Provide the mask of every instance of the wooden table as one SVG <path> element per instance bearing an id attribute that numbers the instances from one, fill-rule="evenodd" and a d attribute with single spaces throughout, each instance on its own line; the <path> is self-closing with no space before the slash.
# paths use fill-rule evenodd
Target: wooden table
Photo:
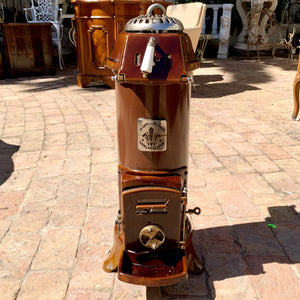
<path id="1" fill-rule="evenodd" d="M 5 63 L 3 58 L 4 75 L 5 74 L 9 75 L 22 72 L 41 71 L 48 71 L 55 74 L 51 28 L 51 23 L 9 23 L 7 24 L 1 24 L 1 27 L 3 35 L 3 41 L 5 57 Z"/>

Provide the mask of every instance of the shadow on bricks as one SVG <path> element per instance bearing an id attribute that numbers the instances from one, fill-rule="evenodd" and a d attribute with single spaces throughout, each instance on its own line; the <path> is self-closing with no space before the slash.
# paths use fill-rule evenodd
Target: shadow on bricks
<path id="1" fill-rule="evenodd" d="M 300 216 L 296 211 L 294 206 L 277 206 L 268 208 L 271 217 L 262 222 L 247 223 L 196 230 L 193 233 L 193 243 L 198 254 L 202 257 L 204 265 L 204 272 L 201 276 L 191 275 L 184 285 L 180 284 L 169 287 L 165 287 L 161 290 L 166 298 L 172 295 L 199 296 L 204 297 L 203 299 L 217 299 L 216 291 L 222 290 L 223 299 L 230 299 L 226 297 L 226 289 L 231 289 L 228 283 L 223 283 L 228 279 L 240 282 L 232 286 L 240 286 L 239 295 L 245 299 L 253 299 L 249 294 L 250 286 L 254 286 L 255 294 L 261 285 L 270 279 L 281 291 L 283 286 L 278 281 L 290 282 L 290 288 L 280 292 L 283 297 L 285 293 L 297 293 L 298 280 L 296 274 L 294 279 L 289 272 L 284 272 L 286 266 L 300 263 Z M 275 268 L 271 269 L 268 264 L 277 263 Z M 269 285 L 265 285 L 261 290 L 267 289 Z M 234 291 L 231 292 L 232 299 L 237 299 L 233 297 Z M 265 274 L 262 278 L 258 275 Z M 199 284 L 202 280 L 203 284 Z"/>
<path id="2" fill-rule="evenodd" d="M 248 91 L 258 90 L 258 88 L 250 84 L 241 81 L 227 82 L 222 82 L 224 78 L 220 75 L 204 75 L 200 76 L 196 75 L 194 77 L 194 83 L 192 91 L 192 97 L 201 98 L 215 98 L 227 96 L 236 94 Z"/>
<path id="3" fill-rule="evenodd" d="M 272 75 L 268 71 L 267 66 L 274 65 L 281 68 L 285 71 L 294 71 L 295 67 L 294 65 L 285 61 L 280 61 L 273 59 L 265 59 L 260 63 L 252 62 L 248 60 L 241 60 L 236 64 L 232 64 L 232 59 L 224 60 L 220 63 L 209 62 L 205 61 L 201 63 L 201 75 L 197 75 L 197 71 L 195 72 L 193 77 L 194 81 L 192 92 L 192 98 L 209 98 L 214 99 L 220 97 L 242 93 L 246 91 L 250 91 L 259 90 L 260 88 L 256 86 L 258 84 L 272 82 Z M 216 67 L 218 68 L 218 74 L 209 74 L 209 70 Z M 264 101 L 263 96 L 261 101 Z M 205 72 L 207 68 L 208 73 Z"/>
<path id="4" fill-rule="evenodd" d="M 14 164 L 12 159 L 12 155 L 19 150 L 20 146 L 8 144 L 0 140 L 0 185 L 2 185 L 11 175 L 14 170 Z"/>

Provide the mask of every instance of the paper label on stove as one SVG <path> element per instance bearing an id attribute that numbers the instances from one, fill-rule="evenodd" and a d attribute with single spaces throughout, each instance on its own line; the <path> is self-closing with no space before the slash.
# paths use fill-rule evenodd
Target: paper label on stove
<path id="1" fill-rule="evenodd" d="M 157 152 L 166 151 L 167 147 L 167 124 L 166 120 L 156 120 L 140 118 L 138 120 L 138 150 L 146 152 Z"/>

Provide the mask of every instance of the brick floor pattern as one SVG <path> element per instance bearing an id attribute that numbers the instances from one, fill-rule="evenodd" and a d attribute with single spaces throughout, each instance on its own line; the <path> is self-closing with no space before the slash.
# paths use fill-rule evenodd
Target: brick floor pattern
<path id="1" fill-rule="evenodd" d="M 126 284 L 119 281 L 115 273 L 109 274 L 102 271 L 102 264 L 112 244 L 112 230 L 118 207 L 117 190 L 117 160 L 115 91 L 99 85 L 83 89 L 76 86 L 76 67 L 70 66 L 53 76 L 34 76 L 0 80 L 0 299 L 8 300 L 13 299 L 62 299 L 73 300 L 146 299 L 146 287 Z M 260 61 L 236 59 L 220 60 L 206 60 L 194 74 L 195 84 L 192 90 L 190 124 L 189 195 L 188 207 L 200 206 L 203 214 L 192 218 L 194 229 L 194 245 L 205 266 L 203 275 L 192 275 L 183 283 L 162 288 L 163 299 L 223 299 L 238 300 L 242 299 L 285 300 L 300 299 L 300 123 L 291 119 L 293 104 L 292 88 L 297 62 L 285 59 L 277 58 Z"/>

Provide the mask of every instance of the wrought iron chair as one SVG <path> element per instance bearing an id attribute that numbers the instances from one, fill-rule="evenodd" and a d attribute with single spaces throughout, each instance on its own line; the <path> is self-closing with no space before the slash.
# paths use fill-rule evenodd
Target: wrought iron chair
<path id="1" fill-rule="evenodd" d="M 25 14 L 26 19 L 28 23 L 52 23 L 52 39 L 53 43 L 57 46 L 59 66 L 62 71 L 64 65 L 62 51 L 62 42 L 61 44 L 63 32 L 62 17 L 62 9 L 59 8 L 58 4 L 58 0 L 31 0 L 31 8 L 24 8 Z"/>
<path id="2" fill-rule="evenodd" d="M 272 11 L 268 9 L 263 9 L 261 10 L 251 10 L 248 14 L 248 30 L 249 32 L 247 42 L 247 46 L 248 56 L 250 50 L 256 50 L 257 52 L 258 60 L 260 60 L 260 50 L 266 50 L 271 49 L 273 59 L 275 56 L 275 51 L 278 49 L 286 49 L 288 52 L 288 57 L 292 59 L 294 54 L 296 50 L 293 45 L 293 41 L 296 30 L 295 26 L 292 24 L 281 24 L 277 22 L 276 18 L 276 14 Z M 260 23 L 257 23 L 259 19 Z M 261 23 L 264 26 L 260 26 Z"/>
<path id="3" fill-rule="evenodd" d="M 3 23 L 4 21 L 4 12 L 3 5 L 4 4 L 0 3 L 0 23 Z"/>

